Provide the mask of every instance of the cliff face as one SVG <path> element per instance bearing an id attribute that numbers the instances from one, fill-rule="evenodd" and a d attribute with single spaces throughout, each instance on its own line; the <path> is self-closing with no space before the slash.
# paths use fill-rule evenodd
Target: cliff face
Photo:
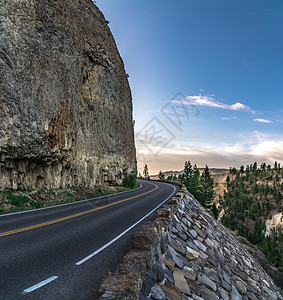
<path id="1" fill-rule="evenodd" d="M 98 184 L 121 183 L 125 175 L 136 170 L 136 164 L 132 115 L 132 103 L 131 94 L 123 63 L 110 30 L 104 17 L 97 7 L 89 0 L 0 0 L 0 167 L 0 188 L 30 188 L 46 186 L 52 188 L 69 185 L 80 185 L 90 186 Z"/>

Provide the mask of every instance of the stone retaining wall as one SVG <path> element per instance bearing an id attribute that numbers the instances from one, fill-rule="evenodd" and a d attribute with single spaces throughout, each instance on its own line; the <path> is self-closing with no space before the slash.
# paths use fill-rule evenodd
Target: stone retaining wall
<path id="1" fill-rule="evenodd" d="M 181 190 L 165 205 L 157 211 L 157 218 L 153 221 L 141 225 L 131 240 L 132 248 L 125 256 L 116 268 L 114 272 L 106 274 L 99 291 L 99 299 L 119 299 L 192 300 L 199 300 L 206 299 L 213 300 L 222 299 L 226 300 L 231 299 L 235 300 L 248 299 L 254 300 L 261 299 L 283 299 L 278 289 L 271 278 L 251 255 L 246 246 L 239 243 L 235 234 L 224 227 L 213 218 L 193 197 L 182 185 Z"/>

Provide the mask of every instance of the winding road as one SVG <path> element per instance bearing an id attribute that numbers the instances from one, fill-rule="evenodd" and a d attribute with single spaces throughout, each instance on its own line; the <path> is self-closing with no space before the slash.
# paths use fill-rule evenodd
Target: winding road
<path id="1" fill-rule="evenodd" d="M 129 241 L 132 234 L 138 224 L 153 217 L 156 209 L 174 195 L 178 188 L 170 184 L 140 180 L 141 187 L 132 191 L 45 208 L 0 216 L 0 299 L 6 300 L 15 299 L 69 299 L 95 299 L 98 288 L 105 273 L 112 270 L 129 248 Z"/>

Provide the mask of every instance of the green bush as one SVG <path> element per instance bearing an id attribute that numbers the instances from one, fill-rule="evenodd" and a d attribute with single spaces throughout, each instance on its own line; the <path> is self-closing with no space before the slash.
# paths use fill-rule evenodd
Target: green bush
<path id="1" fill-rule="evenodd" d="M 136 175 L 137 174 L 129 174 L 124 180 L 124 186 L 129 188 L 133 188 L 137 186 Z"/>
<path id="2" fill-rule="evenodd" d="M 33 206 L 31 207 L 38 208 L 42 207 L 42 205 L 41 201 L 37 200 L 38 201 L 33 201 L 31 205 Z"/>
<path id="3" fill-rule="evenodd" d="M 5 208 L 0 208 L 0 214 L 5 214 L 7 211 Z"/>
<path id="4" fill-rule="evenodd" d="M 16 195 L 12 193 L 9 193 L 7 196 L 8 201 L 9 199 L 10 204 L 17 206 L 19 206 L 23 205 L 23 204 L 28 202 L 31 199 L 25 196 L 26 195 L 16 194 Z"/>
<path id="5" fill-rule="evenodd" d="M 70 192 L 67 190 L 65 190 L 64 193 L 67 197 L 74 197 L 74 194 Z"/>

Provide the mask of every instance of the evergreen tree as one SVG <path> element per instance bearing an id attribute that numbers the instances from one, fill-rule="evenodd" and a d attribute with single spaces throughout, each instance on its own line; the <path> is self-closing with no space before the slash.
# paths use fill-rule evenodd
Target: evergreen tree
<path id="1" fill-rule="evenodd" d="M 216 202 L 214 202 L 211 208 L 211 212 L 215 219 L 217 220 L 219 215 L 219 211 L 215 203 Z"/>
<path id="2" fill-rule="evenodd" d="M 162 181 L 164 181 L 165 177 L 164 173 L 160 170 L 160 171 L 158 175 L 158 179 Z"/>
<path id="3" fill-rule="evenodd" d="M 191 193 L 195 196 L 196 199 L 199 199 L 200 197 L 201 192 L 200 187 L 200 172 L 196 165 L 195 165 L 193 169 L 193 173 L 191 178 L 190 183 L 189 185 L 192 191 Z"/>
<path id="4" fill-rule="evenodd" d="M 193 171 L 192 166 L 190 162 L 191 161 L 185 161 L 184 172 L 184 178 L 185 180 L 189 180 L 191 178 Z"/>
<path id="5" fill-rule="evenodd" d="M 229 174 L 226 178 L 227 187 L 229 187 L 230 179 Z"/>
<path id="6" fill-rule="evenodd" d="M 205 169 L 200 179 L 201 195 L 200 201 L 203 206 L 209 208 L 212 203 L 214 199 L 214 192 L 213 187 L 214 181 L 211 177 L 211 174 L 207 165 L 206 165 Z"/>
<path id="7" fill-rule="evenodd" d="M 143 172 L 144 178 L 148 180 L 150 179 L 149 172 L 147 164 L 145 164 Z"/>
<path id="8" fill-rule="evenodd" d="M 193 173 L 192 165 L 191 165 L 190 161 L 185 161 L 184 172 L 181 181 L 186 187 L 189 191 L 190 192 L 193 194 L 191 180 Z"/>

